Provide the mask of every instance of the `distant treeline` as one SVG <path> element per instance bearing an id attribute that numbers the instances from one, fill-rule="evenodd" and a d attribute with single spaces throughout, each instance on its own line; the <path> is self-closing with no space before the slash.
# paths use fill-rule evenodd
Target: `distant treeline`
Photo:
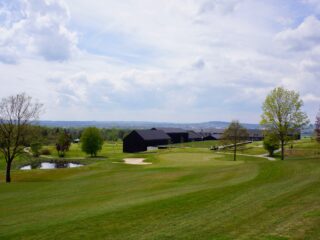
<path id="1" fill-rule="evenodd" d="M 61 132 L 65 132 L 69 134 L 72 139 L 73 140 L 80 139 L 82 133 L 85 128 L 64 128 L 54 127 L 36 126 L 32 126 L 32 141 L 37 141 L 41 142 L 45 145 L 51 144 L 55 144 L 58 137 Z M 123 140 L 123 138 L 132 130 L 128 129 L 119 129 L 115 128 L 109 129 L 102 128 L 101 130 L 100 128 L 101 134 L 102 136 L 105 141 L 116 141 Z"/>

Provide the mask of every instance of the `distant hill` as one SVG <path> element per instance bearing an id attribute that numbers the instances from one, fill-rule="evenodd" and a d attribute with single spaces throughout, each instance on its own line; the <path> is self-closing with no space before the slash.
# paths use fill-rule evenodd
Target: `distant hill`
<path id="1" fill-rule="evenodd" d="M 72 127 L 77 128 L 82 127 L 95 126 L 99 128 L 112 128 L 135 129 L 145 129 L 155 127 L 173 127 L 186 129 L 191 130 L 198 130 L 212 128 L 224 128 L 228 126 L 230 122 L 214 121 L 199 123 L 179 123 L 157 122 L 131 121 L 39 121 L 38 124 L 45 126 L 53 127 L 72 128 Z M 242 125 L 247 128 L 252 129 L 256 129 L 260 128 L 260 124 L 251 124 L 243 123 Z"/>

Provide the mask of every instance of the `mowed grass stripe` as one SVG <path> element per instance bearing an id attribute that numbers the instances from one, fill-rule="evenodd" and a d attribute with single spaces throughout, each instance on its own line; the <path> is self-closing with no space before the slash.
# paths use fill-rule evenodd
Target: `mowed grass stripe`
<path id="1" fill-rule="evenodd" d="M 263 239 L 316 239 L 320 236 L 319 229 L 319 213 L 320 181 L 319 157 L 272 162 L 258 158 L 239 156 L 239 161 L 233 163 L 232 156 L 216 155 L 208 150 L 192 148 L 162 151 L 153 153 L 135 154 L 130 156 L 143 156 L 154 164 L 146 166 L 131 166 L 123 164 L 113 164 L 114 159 L 120 162 L 124 155 L 118 152 L 105 155 L 106 159 L 80 169 L 71 169 L 28 172 L 21 173 L 17 170 L 18 181 L 10 185 L 0 184 L 0 201 L 8 203 L 0 206 L 0 239 L 93 239 Z M 35 172 L 37 177 L 32 178 Z"/>

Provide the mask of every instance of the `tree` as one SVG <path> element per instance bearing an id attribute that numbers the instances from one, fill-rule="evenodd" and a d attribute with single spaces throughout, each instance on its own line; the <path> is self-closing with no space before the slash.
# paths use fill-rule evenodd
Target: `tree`
<path id="1" fill-rule="evenodd" d="M 29 130 L 32 122 L 38 119 L 43 105 L 37 102 L 33 102 L 31 97 L 26 95 L 25 93 L 15 95 L 11 96 L 2 99 L 0 103 L 0 150 L 4 156 L 6 163 L 6 181 L 7 183 L 11 182 L 11 168 L 13 160 L 18 156 L 24 153 L 23 149 L 29 136 L 33 132 Z"/>
<path id="2" fill-rule="evenodd" d="M 40 155 L 40 151 L 42 147 L 42 143 L 38 141 L 34 141 L 36 142 L 32 142 L 30 145 L 31 151 L 34 157 L 39 157 Z"/>
<path id="3" fill-rule="evenodd" d="M 95 127 L 89 127 L 84 130 L 81 137 L 81 141 L 82 145 L 81 144 L 82 151 L 83 151 L 92 156 L 96 156 L 98 151 L 102 150 L 103 140 L 99 129 Z"/>
<path id="4" fill-rule="evenodd" d="M 264 101 L 262 109 L 263 109 L 262 119 L 260 123 L 262 125 L 269 131 L 274 132 L 278 137 L 280 141 L 281 147 L 281 159 L 284 160 L 284 146 L 287 140 L 289 135 L 300 130 L 304 126 L 308 123 L 308 119 L 306 113 L 302 112 L 303 101 L 300 99 L 299 94 L 294 91 L 287 90 L 282 87 L 278 87 L 271 91 Z"/>
<path id="5" fill-rule="evenodd" d="M 58 153 L 59 157 L 64 157 L 66 152 L 69 150 L 71 144 L 71 140 L 72 140 L 70 135 L 65 131 L 64 131 L 59 134 L 56 145 L 56 149 Z"/>
<path id="6" fill-rule="evenodd" d="M 223 133 L 222 139 L 227 142 L 231 142 L 233 144 L 234 152 L 234 161 L 236 161 L 237 145 L 239 143 L 245 141 L 243 140 L 247 140 L 249 135 L 247 131 L 239 122 L 240 121 L 232 121 L 229 126 L 225 130 Z"/>
<path id="7" fill-rule="evenodd" d="M 109 134 L 108 139 L 111 140 L 112 142 L 116 142 L 118 139 L 118 130 L 113 128 L 109 131 L 108 136 Z"/>
<path id="8" fill-rule="evenodd" d="M 26 144 L 27 144 L 30 146 L 31 152 L 34 157 L 39 157 L 40 155 L 40 151 L 42 147 L 43 143 L 42 129 L 44 129 L 40 126 L 29 126 L 30 135 L 29 133 L 28 136 L 26 140 Z"/>
<path id="9" fill-rule="evenodd" d="M 279 149 L 280 145 L 279 143 L 279 139 L 277 135 L 271 132 L 267 132 L 264 137 L 263 144 L 264 148 L 269 152 L 269 156 L 273 156 L 275 150 Z"/>

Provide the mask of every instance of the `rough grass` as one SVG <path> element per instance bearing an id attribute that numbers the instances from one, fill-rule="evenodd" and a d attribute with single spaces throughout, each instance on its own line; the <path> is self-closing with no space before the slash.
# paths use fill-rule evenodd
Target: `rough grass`
<path id="1" fill-rule="evenodd" d="M 98 156 L 105 156 L 106 154 L 115 153 L 122 151 L 122 143 L 120 142 L 110 143 L 112 142 L 105 142 L 101 151 L 99 153 L 98 151 Z M 70 158 L 74 157 L 77 158 L 81 158 L 79 157 L 85 158 L 83 157 L 88 157 L 90 156 L 81 151 L 81 144 L 79 143 L 72 143 L 70 147 L 69 151 L 66 152 L 65 157 Z M 57 152 L 55 148 L 55 146 L 44 146 L 44 148 L 46 148 L 50 150 L 51 154 L 51 156 L 58 158 L 59 157 Z"/>
<path id="2" fill-rule="evenodd" d="M 320 160 L 318 156 L 290 156 L 284 161 L 271 162 L 260 158 L 238 156 L 238 161 L 234 162 L 231 155 L 219 155 L 204 148 L 192 148 L 161 150 L 150 153 L 130 154 L 121 154 L 121 147 L 112 149 L 111 145 L 106 144 L 101 154 L 103 158 L 99 160 L 92 159 L 92 163 L 80 168 L 72 169 L 13 171 L 13 181 L 10 185 L 0 182 L 0 239 L 175 239 L 320 239 Z M 143 157 L 154 164 L 141 166 L 126 165 L 112 162 L 121 162 L 123 157 Z M 69 157 L 79 157 L 81 153 L 75 149 Z M 308 144 L 302 141 L 300 146 L 309 152 Z M 4 179 L 2 163 L 0 179 Z M 294 147 L 300 147 L 298 141 Z"/>
<path id="3" fill-rule="evenodd" d="M 267 154 L 267 151 L 261 146 L 252 146 L 251 144 L 247 144 L 249 145 L 239 146 L 237 149 L 237 153 L 244 154 L 252 155 L 256 155 Z M 234 151 L 233 148 L 231 148 L 223 150 L 223 152 L 228 152 L 230 153 Z"/>

